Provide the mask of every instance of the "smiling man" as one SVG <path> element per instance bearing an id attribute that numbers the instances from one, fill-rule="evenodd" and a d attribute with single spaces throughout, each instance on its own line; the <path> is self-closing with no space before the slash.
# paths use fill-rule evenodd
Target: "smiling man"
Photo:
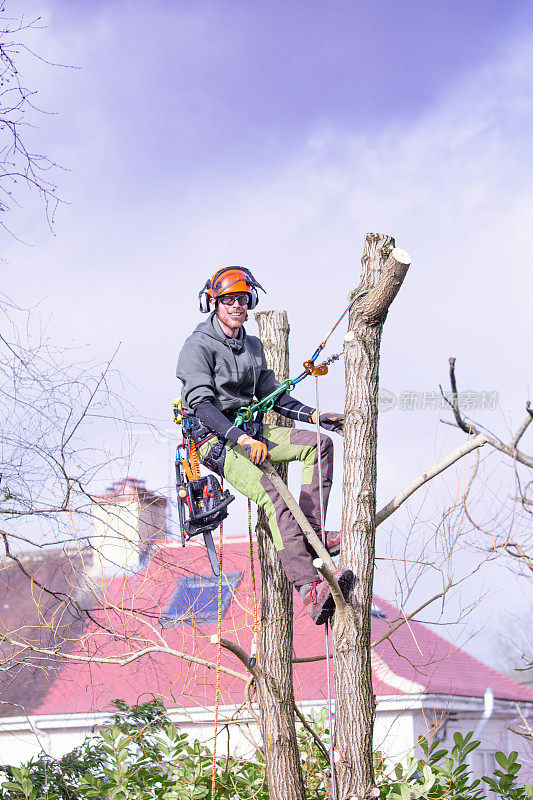
<path id="1" fill-rule="evenodd" d="M 240 428 L 233 425 L 238 409 L 265 397 L 281 386 L 268 367 L 260 338 L 247 335 L 244 326 L 248 310 L 258 306 L 258 289 L 265 291 L 246 267 L 230 266 L 218 270 L 199 292 L 200 311 L 211 314 L 207 321 L 200 324 L 186 341 L 179 356 L 177 374 L 182 383 L 182 407 L 188 421 L 188 428 L 197 446 L 201 462 L 225 479 L 240 492 L 261 506 L 266 512 L 274 544 L 286 574 L 303 598 L 305 608 L 316 624 L 324 624 L 334 611 L 334 603 L 328 584 L 322 580 L 313 565 L 314 552 L 291 513 L 271 482 L 259 467 L 267 457 L 274 463 L 301 461 L 303 465 L 300 507 L 315 530 L 320 531 L 319 469 L 316 433 L 299 429 L 267 425 L 257 418 Z M 316 410 L 303 404 L 285 392 L 276 399 L 274 409 L 286 417 L 308 423 L 316 423 Z M 321 435 L 321 468 L 324 505 L 326 509 L 333 476 L 333 443 L 327 435 Z M 328 413 L 320 415 L 320 426 L 343 435 L 343 415 Z M 335 573 L 342 591 L 347 596 L 353 582 L 353 572 L 343 569 Z M 327 533 L 326 545 L 333 555 L 339 551 L 340 533 Z"/>

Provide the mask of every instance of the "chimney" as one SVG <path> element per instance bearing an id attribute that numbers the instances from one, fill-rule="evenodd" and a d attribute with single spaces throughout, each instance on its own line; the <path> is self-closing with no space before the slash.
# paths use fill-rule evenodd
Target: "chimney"
<path id="1" fill-rule="evenodd" d="M 92 499 L 93 534 L 91 542 L 94 554 L 91 570 L 92 577 L 99 575 L 110 576 L 127 572 L 134 572 L 141 568 L 149 556 L 152 542 L 167 538 L 168 533 L 166 525 L 167 511 L 167 499 L 147 489 L 143 481 L 128 477 L 114 483 L 103 495 Z"/>

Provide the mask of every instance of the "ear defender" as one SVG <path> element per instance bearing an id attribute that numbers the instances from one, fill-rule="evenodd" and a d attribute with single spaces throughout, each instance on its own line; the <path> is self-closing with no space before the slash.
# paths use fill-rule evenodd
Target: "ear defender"
<path id="1" fill-rule="evenodd" d="M 210 306 L 208 290 L 211 285 L 211 281 L 207 280 L 199 293 L 198 297 L 199 303 L 199 309 L 201 313 L 209 313 L 210 309 Z"/>
<path id="2" fill-rule="evenodd" d="M 258 293 L 256 287 L 251 285 L 249 295 L 250 295 L 248 303 L 248 310 L 252 310 L 258 305 L 259 301 Z"/>

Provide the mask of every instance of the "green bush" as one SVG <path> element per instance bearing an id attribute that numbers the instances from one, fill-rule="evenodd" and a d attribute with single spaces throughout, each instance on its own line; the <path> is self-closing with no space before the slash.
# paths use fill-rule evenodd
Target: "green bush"
<path id="1" fill-rule="evenodd" d="M 471 780 L 467 758 L 480 745 L 480 741 L 473 741 L 473 736 L 471 732 L 463 736 L 458 731 L 454 736 L 454 746 L 450 752 L 437 741 L 429 742 L 422 737 L 418 739 L 418 744 L 424 755 L 420 758 L 410 758 L 405 765 L 397 764 L 391 774 L 381 753 L 375 753 L 376 782 L 380 790 L 380 800 L 411 800 L 418 798 L 456 800 L 483 800 L 489 791 L 498 797 L 510 800 L 520 800 L 524 798 L 533 798 L 533 787 L 517 786 L 516 781 L 521 766 L 517 761 L 518 754 L 514 751 L 508 758 L 502 752 L 496 753 L 496 760 L 501 769 L 495 771 L 494 776 L 486 776 L 481 779 Z"/>
<path id="2" fill-rule="evenodd" d="M 170 721 L 160 700 L 129 708 L 123 701 L 115 701 L 117 710 L 108 729 L 88 737 L 81 746 L 58 760 L 43 754 L 18 768 L 0 767 L 0 799 L 9 800 L 198 800 L 211 797 L 212 753 L 208 747 L 178 730 Z M 482 800 L 490 792 L 491 796 L 508 800 L 533 799 L 533 787 L 519 786 L 518 775 L 521 768 L 515 751 L 506 757 L 502 752 L 496 754 L 498 769 L 491 775 L 473 781 L 469 774 L 468 757 L 480 744 L 471 733 L 464 736 L 456 732 L 451 753 L 439 743 L 420 738 L 418 743 L 423 755 L 391 768 L 381 753 L 375 753 L 375 772 L 381 800 L 441 800 Z M 216 800 L 268 800 L 261 754 L 255 761 L 227 757 L 216 760 Z M 326 800 L 322 777 L 330 764 L 312 736 L 303 726 L 298 733 L 304 778 L 309 798 Z M 329 745 L 326 711 L 312 717 L 309 721 L 327 749 Z"/>
<path id="3" fill-rule="evenodd" d="M 114 701 L 117 709 L 109 728 L 87 738 L 83 744 L 58 760 L 42 754 L 21 768 L 3 767 L 0 771 L 0 798 L 14 800 L 86 800 L 94 797 L 103 800 L 200 800 L 211 797 L 212 753 L 208 747 L 180 732 L 168 719 L 162 701 L 157 700 L 130 708 L 122 701 Z M 231 800 L 235 797 L 244 800 L 268 800 L 261 763 L 228 757 L 217 759 L 215 800 Z"/>

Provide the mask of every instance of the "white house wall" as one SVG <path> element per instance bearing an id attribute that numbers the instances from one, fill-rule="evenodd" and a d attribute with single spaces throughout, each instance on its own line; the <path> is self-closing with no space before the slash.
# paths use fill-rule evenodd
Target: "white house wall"
<path id="1" fill-rule="evenodd" d="M 474 729 L 483 711 L 483 700 L 475 698 L 432 698 L 417 696 L 378 698 L 373 746 L 394 764 L 416 754 L 417 736 L 435 732 L 435 722 L 440 723 L 437 735 L 443 737 L 443 744 L 450 749 L 453 745 L 453 735 L 457 730 L 464 734 Z M 58 758 L 80 745 L 93 729 L 97 731 L 109 724 L 109 714 L 48 715 L 0 719 L 0 762 L 15 765 L 25 762 L 43 750 L 53 757 Z M 507 730 L 515 717 L 514 702 L 497 701 L 493 717 L 485 724 L 480 752 L 492 754 L 500 750 L 507 752 L 517 750 L 524 768 L 521 774 L 522 780 L 530 780 L 533 775 L 533 745 Z M 216 751 L 222 755 L 227 752 L 229 730 L 229 747 L 232 754 L 245 758 L 253 756 L 255 744 L 260 742 L 258 727 L 251 717 L 246 716 L 238 721 L 234 720 L 235 706 L 221 706 L 219 710 L 219 732 Z M 169 709 L 169 717 L 182 731 L 212 747 L 214 708 Z M 299 706 L 304 713 L 319 712 L 325 708 L 325 703 L 308 701 Z M 454 716 L 445 723 L 451 712 Z"/>
<path id="2" fill-rule="evenodd" d="M 70 715 L 47 715 L 12 718 L 0 720 L 0 763 L 18 765 L 39 754 L 41 748 L 54 758 L 59 758 L 84 742 L 85 737 L 107 725 L 110 719 L 108 714 L 96 714 L 86 715 L 74 714 Z M 221 706 L 219 710 L 219 720 L 217 744 L 217 752 L 224 755 L 227 751 L 229 730 L 229 745 L 231 754 L 245 758 L 252 757 L 261 740 L 258 727 L 253 718 L 246 716 L 237 721 L 233 719 L 235 712 L 235 706 Z M 397 711 L 380 713 L 378 708 L 375 727 L 375 746 L 392 759 L 399 760 L 411 752 L 414 744 L 413 733 L 413 716 L 411 710 L 401 713 Z M 172 709 L 168 711 L 170 719 L 192 738 L 213 746 L 214 709 L 195 709 Z M 324 702 L 308 702 L 301 703 L 300 707 L 304 714 L 318 713 L 326 707 Z"/>

